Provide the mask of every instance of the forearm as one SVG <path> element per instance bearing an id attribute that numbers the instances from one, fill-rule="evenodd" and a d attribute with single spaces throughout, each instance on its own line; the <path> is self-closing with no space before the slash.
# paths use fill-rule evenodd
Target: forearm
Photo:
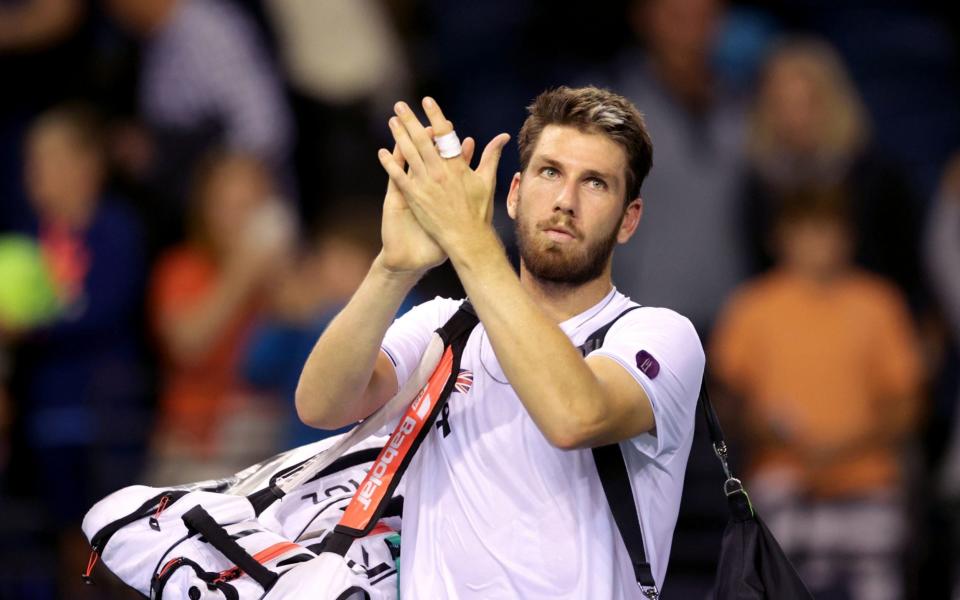
<path id="1" fill-rule="evenodd" d="M 392 273 L 383 266 L 382 258 L 378 256 L 364 280 L 347 305 L 328 326 L 310 353 L 301 375 L 296 393 L 296 405 L 299 416 L 307 424 L 328 429 L 340 427 L 369 416 L 396 392 L 397 384 L 395 376 L 389 377 L 374 370 L 384 335 L 401 304 L 419 278 L 418 273 Z"/>
<path id="2" fill-rule="evenodd" d="M 480 248 L 451 254 L 452 263 L 484 327 L 502 369 L 533 420 L 551 443 L 564 448 L 580 446 L 605 420 L 604 403 L 596 401 L 604 391 L 597 378 L 564 332 L 534 301 L 523 288 L 491 230 L 492 239 L 479 240 Z"/>

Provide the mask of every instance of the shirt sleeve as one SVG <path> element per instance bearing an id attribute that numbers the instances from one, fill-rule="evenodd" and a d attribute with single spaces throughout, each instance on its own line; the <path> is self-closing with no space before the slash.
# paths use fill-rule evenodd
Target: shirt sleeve
<path id="1" fill-rule="evenodd" d="M 415 369 L 428 345 L 433 332 L 444 324 L 456 311 L 462 302 L 458 300 L 436 297 L 434 299 L 416 306 L 394 321 L 386 333 L 381 348 L 395 367 L 399 386 L 403 386 Z"/>
<path id="2" fill-rule="evenodd" d="M 669 309 L 655 308 L 641 308 L 625 315 L 611 327 L 602 346 L 589 355 L 605 356 L 616 361 L 627 370 L 644 389 L 653 409 L 655 426 L 652 431 L 632 438 L 631 442 L 642 453 L 652 458 L 667 458 L 683 447 L 686 440 L 692 437 L 697 404 L 705 363 L 704 351 L 695 329 L 688 319 Z"/>

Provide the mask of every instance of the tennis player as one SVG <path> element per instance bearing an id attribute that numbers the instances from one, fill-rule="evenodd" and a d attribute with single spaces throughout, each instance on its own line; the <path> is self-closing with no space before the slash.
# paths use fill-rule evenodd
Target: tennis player
<path id="1" fill-rule="evenodd" d="M 666 308 L 643 307 L 623 315 L 609 331 L 602 346 L 584 357 L 578 349 L 588 335 L 636 304 L 616 290 L 610 278 L 613 248 L 634 235 L 644 210 L 639 188 L 652 165 L 652 146 L 641 115 L 629 101 L 607 90 L 589 88 L 549 90 L 535 99 L 519 135 L 520 171 L 514 175 L 507 198 L 508 213 L 515 223 L 521 259 L 519 278 L 512 268 L 491 222 L 496 167 L 509 135 L 501 134 L 488 143 L 475 170 L 469 165 L 475 145 L 468 137 L 461 148 L 452 135 L 453 127 L 432 98 L 422 100 L 432 130 L 424 126 L 406 103 L 397 103 L 389 125 L 396 142 L 395 151 L 380 150 L 379 159 L 389 176 L 382 221 L 383 248 L 360 288 L 316 344 L 301 376 L 297 393 L 298 413 L 307 424 L 333 429 L 362 419 L 384 404 L 408 378 L 435 330 L 454 313 L 461 301 L 437 297 L 390 323 L 399 305 L 426 271 L 450 259 L 480 319 L 465 348 L 455 393 L 407 471 L 400 587 L 403 598 L 591 598 L 644 598 L 598 477 L 590 447 L 619 442 L 629 471 L 647 554 L 657 585 L 663 585 L 690 446 L 705 354 L 689 320 Z"/>

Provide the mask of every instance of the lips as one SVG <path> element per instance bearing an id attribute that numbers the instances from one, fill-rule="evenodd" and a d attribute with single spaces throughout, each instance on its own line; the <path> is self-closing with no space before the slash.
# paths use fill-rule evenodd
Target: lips
<path id="1" fill-rule="evenodd" d="M 575 239 L 573 235 L 565 230 L 552 228 L 545 231 L 547 237 L 554 241 L 559 242 L 564 242 L 571 241 Z"/>
<path id="2" fill-rule="evenodd" d="M 578 237 L 574 232 L 574 231 L 566 227 L 559 225 L 553 225 L 542 228 L 547 237 L 554 241 L 561 242 L 566 242 L 574 240 Z"/>

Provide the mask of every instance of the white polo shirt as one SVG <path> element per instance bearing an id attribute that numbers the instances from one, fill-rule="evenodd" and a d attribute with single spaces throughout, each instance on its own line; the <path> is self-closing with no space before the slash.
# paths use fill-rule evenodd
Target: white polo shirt
<path id="1" fill-rule="evenodd" d="M 406 472 L 401 569 L 401 597 L 406 600 L 463 599 L 615 599 L 642 598 L 623 542 L 610 511 L 589 449 L 565 451 L 552 446 L 544 437 L 506 379 L 481 323 L 471 334 L 463 355 L 457 387 L 450 397 L 448 415 L 440 416 Z M 699 388 L 704 368 L 704 354 L 697 332 L 686 318 L 665 308 L 642 307 L 625 315 L 609 330 L 602 347 L 592 353 L 616 359 L 643 386 L 653 406 L 657 433 L 646 433 L 621 443 L 635 496 L 647 555 L 657 584 L 662 587 L 681 498 L 684 473 L 692 441 Z M 394 363 L 400 383 L 407 381 L 435 329 L 443 325 L 462 303 L 458 300 L 437 298 L 414 308 L 391 325 L 381 347 Z M 559 325 L 576 346 L 583 344 L 588 336 L 635 303 L 614 289 L 598 304 Z"/>

